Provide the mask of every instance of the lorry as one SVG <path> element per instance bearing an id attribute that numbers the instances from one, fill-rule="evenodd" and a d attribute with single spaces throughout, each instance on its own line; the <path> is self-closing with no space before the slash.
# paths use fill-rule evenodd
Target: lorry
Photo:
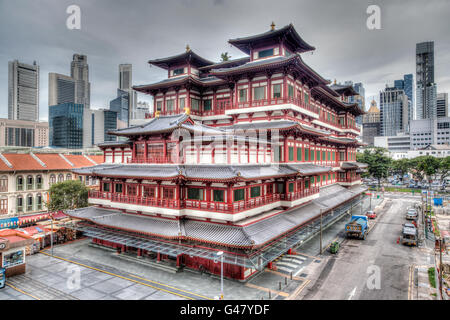
<path id="1" fill-rule="evenodd" d="M 350 220 L 350 222 L 345 225 L 345 233 L 347 238 L 350 237 L 354 237 L 365 240 L 369 229 L 368 218 L 367 216 L 359 215 L 353 215 Z"/>
<path id="2" fill-rule="evenodd" d="M 405 245 L 410 245 L 417 246 L 418 236 L 417 228 L 414 227 L 414 225 L 408 223 L 403 225 L 402 234 L 402 244 Z"/>

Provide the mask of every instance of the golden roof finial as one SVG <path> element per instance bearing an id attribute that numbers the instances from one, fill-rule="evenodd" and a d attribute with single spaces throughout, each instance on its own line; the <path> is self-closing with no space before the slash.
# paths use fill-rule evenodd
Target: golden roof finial
<path id="1" fill-rule="evenodd" d="M 336 85 L 336 81 L 338 80 L 334 79 L 334 85 Z"/>
<path id="2" fill-rule="evenodd" d="M 155 117 L 158 118 L 159 118 L 160 114 L 160 111 L 159 110 L 155 112 Z"/>
<path id="3" fill-rule="evenodd" d="M 187 44 L 186 47 L 186 52 L 192 51 L 191 50 L 189 44 Z"/>
<path id="4" fill-rule="evenodd" d="M 186 107 L 184 107 L 185 114 L 189 115 L 190 113 L 190 108 Z"/>
<path id="5" fill-rule="evenodd" d="M 272 31 L 275 30 L 275 24 L 272 20 L 271 26 L 270 24 L 271 28 Z"/>

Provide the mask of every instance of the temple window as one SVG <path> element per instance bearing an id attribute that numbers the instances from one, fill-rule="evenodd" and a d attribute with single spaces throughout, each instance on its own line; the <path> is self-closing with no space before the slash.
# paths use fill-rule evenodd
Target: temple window
<path id="1" fill-rule="evenodd" d="M 204 189 L 198 188 L 188 188 L 187 193 L 187 198 L 191 200 L 203 200 L 203 194 Z"/>
<path id="2" fill-rule="evenodd" d="M 212 108 L 212 100 L 210 99 L 204 100 L 204 105 L 203 107 L 204 111 L 210 111 Z"/>
<path id="3" fill-rule="evenodd" d="M 274 48 L 272 48 L 268 49 L 262 50 L 258 52 L 258 58 L 263 58 L 271 56 L 275 55 L 274 54 Z"/>
<path id="4" fill-rule="evenodd" d="M 179 109 L 182 110 L 185 108 L 185 98 L 179 98 Z"/>
<path id="5" fill-rule="evenodd" d="M 155 192 L 155 187 L 148 186 L 144 186 L 143 189 L 143 195 L 144 197 L 155 198 L 156 193 Z"/>
<path id="6" fill-rule="evenodd" d="M 288 186 L 288 191 L 290 192 L 294 192 L 294 183 L 289 183 Z"/>
<path id="7" fill-rule="evenodd" d="M 285 191 L 285 184 L 282 182 L 277 182 L 276 185 L 276 192 L 280 194 L 284 193 Z"/>
<path id="8" fill-rule="evenodd" d="M 213 201 L 218 202 L 224 202 L 224 190 L 213 190 Z"/>
<path id="9" fill-rule="evenodd" d="M 174 111 L 175 100 L 173 99 L 170 99 L 166 100 L 166 111 L 170 111 L 168 112 Z"/>
<path id="10" fill-rule="evenodd" d="M 250 195 L 252 199 L 253 198 L 261 196 L 261 187 L 259 186 L 255 186 L 257 187 L 251 187 L 250 191 Z"/>
<path id="11" fill-rule="evenodd" d="M 247 89 L 239 89 L 239 102 L 247 102 Z"/>
<path id="12" fill-rule="evenodd" d="M 156 104 L 156 109 L 157 111 L 161 111 L 162 109 L 162 101 L 157 101 Z"/>
<path id="13" fill-rule="evenodd" d="M 274 84 L 273 87 L 273 98 L 281 98 L 281 84 Z"/>
<path id="14" fill-rule="evenodd" d="M 191 98 L 191 109 L 195 111 L 199 111 L 200 107 L 200 100 L 195 98 Z"/>
<path id="15" fill-rule="evenodd" d="M 238 190 L 234 190 L 234 201 L 241 201 L 245 199 L 245 189 L 236 189 Z"/>
<path id="16" fill-rule="evenodd" d="M 123 185 L 119 183 L 116 183 L 115 186 L 115 192 L 118 193 L 122 193 L 123 191 Z"/>
<path id="17" fill-rule="evenodd" d="M 292 98 L 294 95 L 294 87 L 292 85 L 288 85 L 288 97 Z"/>
<path id="18" fill-rule="evenodd" d="M 304 100 L 306 104 L 309 104 L 310 100 L 309 102 L 309 95 L 310 94 L 306 93 L 304 95 Z"/>
<path id="19" fill-rule="evenodd" d="M 310 184 L 310 181 L 309 180 L 305 180 L 305 189 L 308 189 Z"/>
<path id="20" fill-rule="evenodd" d="M 137 194 L 137 186 L 135 185 L 128 185 L 127 187 L 127 191 L 128 195 L 136 196 Z"/>
<path id="21" fill-rule="evenodd" d="M 179 75 L 184 73 L 184 68 L 178 68 L 173 70 L 173 74 L 174 76 Z"/>
<path id="22" fill-rule="evenodd" d="M 305 149 L 305 161 L 309 161 L 309 157 L 310 151 L 307 147 L 307 149 Z"/>
<path id="23" fill-rule="evenodd" d="M 301 160 L 302 156 L 302 149 L 303 148 L 299 147 L 297 149 L 297 161 L 301 161 L 302 159 Z"/>
<path id="24" fill-rule="evenodd" d="M 103 183 L 103 191 L 108 192 L 110 192 L 110 183 L 105 183 L 107 182 Z"/>
<path id="25" fill-rule="evenodd" d="M 259 86 L 261 87 L 257 87 L 253 88 L 253 100 L 261 100 L 265 99 L 265 86 Z"/>
<path id="26" fill-rule="evenodd" d="M 159 158 L 164 156 L 163 152 L 164 148 L 164 145 L 161 143 L 154 143 L 152 144 L 148 144 L 148 151 L 147 155 L 148 159 L 154 159 Z"/>
<path id="27" fill-rule="evenodd" d="M 163 198 L 166 199 L 174 199 L 175 195 L 175 188 L 163 188 Z"/>
<path id="28" fill-rule="evenodd" d="M 288 149 L 289 157 L 289 161 L 293 161 L 294 159 L 294 147 L 289 147 Z"/>

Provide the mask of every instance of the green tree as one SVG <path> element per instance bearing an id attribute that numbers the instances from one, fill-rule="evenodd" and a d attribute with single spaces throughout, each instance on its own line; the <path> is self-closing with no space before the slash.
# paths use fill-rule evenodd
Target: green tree
<path id="1" fill-rule="evenodd" d="M 406 174 L 408 174 L 411 168 L 411 163 L 409 159 L 407 159 L 403 158 L 405 159 L 394 160 L 392 163 L 392 169 L 393 173 L 400 175 L 400 180 L 403 181 L 403 176 Z"/>
<path id="2" fill-rule="evenodd" d="M 229 61 L 229 59 L 232 57 L 228 55 L 228 52 L 223 52 L 225 53 L 221 53 L 221 60 L 222 62 Z"/>
<path id="3" fill-rule="evenodd" d="M 49 190 L 49 200 L 47 203 L 47 208 L 51 211 L 55 211 L 73 209 L 80 208 L 88 206 L 88 189 L 81 181 L 77 180 L 68 180 L 66 181 L 57 183 L 52 185 Z"/>
<path id="4" fill-rule="evenodd" d="M 439 169 L 441 165 L 441 160 L 435 157 L 431 156 L 422 156 L 415 158 L 416 164 L 415 168 L 419 173 L 420 171 L 421 176 L 425 178 L 431 183 L 432 179 L 435 179 Z"/>
<path id="5" fill-rule="evenodd" d="M 378 189 L 381 185 L 381 179 L 388 177 L 390 168 L 391 168 L 392 159 L 385 154 L 386 150 L 382 148 L 375 148 L 373 149 L 365 149 L 364 152 L 356 159 L 360 162 L 365 163 L 369 166 L 367 170 L 369 175 L 377 179 L 378 181 Z"/>
<path id="6" fill-rule="evenodd" d="M 447 156 L 447 157 L 440 159 L 440 163 L 438 171 L 438 173 L 440 176 L 440 182 L 442 183 L 450 174 L 450 156 Z"/>

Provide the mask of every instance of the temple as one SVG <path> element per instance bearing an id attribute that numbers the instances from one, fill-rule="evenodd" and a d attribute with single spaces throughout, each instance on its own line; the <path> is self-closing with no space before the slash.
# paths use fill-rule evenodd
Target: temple
<path id="1" fill-rule="evenodd" d="M 172 261 L 173 265 L 219 274 L 218 251 L 224 252 L 224 276 L 245 281 L 266 267 L 272 268 L 277 257 L 293 250 L 317 230 L 320 220 L 324 223 L 337 219 L 353 205 L 359 202 L 365 189 L 361 186 L 360 176 L 366 165 L 356 162 L 359 130 L 354 118 L 364 113 L 356 103 L 348 103 L 348 97 L 356 94 L 350 86 L 332 85 L 304 62 L 300 54 L 316 49 L 303 40 L 291 24 L 277 30 L 273 23 L 269 31 L 254 36 L 232 39 L 228 42 L 242 51 L 246 57 L 215 63 L 203 58 L 187 46 L 185 52 L 166 58 L 150 60 L 150 64 L 167 70 L 168 78 L 156 83 L 136 86 L 134 90 L 154 96 L 154 107 L 145 124 L 108 132 L 120 137 L 119 141 L 99 144 L 104 153 L 104 164 L 73 170 L 76 174 L 89 176 L 99 180 L 99 190 L 92 190 L 89 195 L 90 207 L 67 211 L 68 215 L 78 220 L 73 227 L 84 232 L 97 245 L 163 263 Z"/>

